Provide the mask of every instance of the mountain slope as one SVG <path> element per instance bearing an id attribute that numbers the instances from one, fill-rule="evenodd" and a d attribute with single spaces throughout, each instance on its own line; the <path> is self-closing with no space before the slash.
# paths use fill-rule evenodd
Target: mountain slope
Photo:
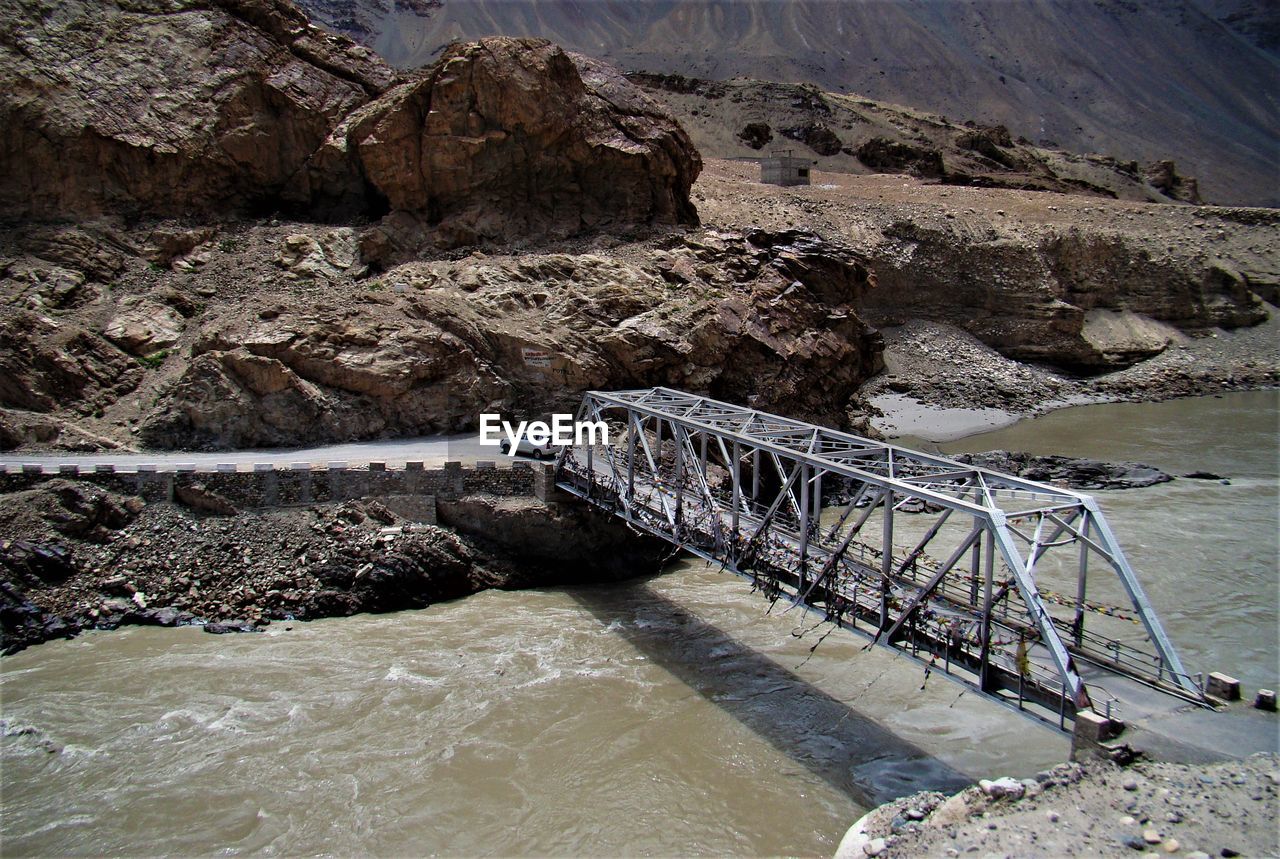
<path id="1" fill-rule="evenodd" d="M 1200 203 L 1195 179 L 1178 175 L 1169 161 L 1147 165 L 1035 146 L 1024 138 L 1014 139 L 1003 126 L 983 127 L 972 122 L 962 123 L 908 108 L 876 102 L 857 96 L 822 92 L 812 85 L 779 83 L 737 78 L 727 81 L 703 81 L 678 75 L 630 74 L 630 81 L 644 88 L 677 119 L 704 157 L 753 160 L 780 150 L 811 161 L 816 170 L 825 172 L 905 174 L 944 184 L 1063 192 L 1141 201 Z"/>
<path id="2" fill-rule="evenodd" d="M 421 65 L 449 40 L 497 33 L 541 36 L 628 69 L 684 74 L 712 80 L 740 76 L 779 81 L 810 81 L 830 91 L 842 91 L 1009 128 L 1012 134 L 1074 150 L 1139 160 L 1176 159 L 1181 172 L 1200 177 L 1203 196 L 1217 203 L 1280 204 L 1280 58 L 1264 48 L 1271 14 L 1243 0 L 1153 0 L 1144 3 L 1071 0 L 969 0 L 895 0 L 891 2 L 840 2 L 833 0 L 667 0 L 639 3 L 616 0 L 439 0 L 411 5 L 397 0 L 302 0 L 317 19 L 339 29 L 359 20 L 356 36 L 397 66 Z"/>

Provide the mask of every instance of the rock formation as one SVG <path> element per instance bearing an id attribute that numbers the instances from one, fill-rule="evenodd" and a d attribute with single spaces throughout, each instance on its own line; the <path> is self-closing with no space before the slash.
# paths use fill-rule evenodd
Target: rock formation
<path id="1" fill-rule="evenodd" d="M 64 323 L 26 311 L 0 313 L 0 403 L 10 407 L 39 412 L 62 410 L 91 414 L 135 388 L 140 381 L 141 371 L 125 354 L 104 339 L 74 324 Z"/>
<path id="2" fill-rule="evenodd" d="M 424 228 L 433 228 L 441 245 L 470 244 L 482 239 L 570 235 L 594 229 L 650 223 L 696 223 L 697 215 L 687 196 L 701 162 L 683 130 L 649 99 L 612 68 L 537 40 L 487 39 L 479 43 L 451 47 L 432 68 L 346 118 L 317 157 L 319 171 L 358 177 L 396 213 L 379 228 L 395 244 L 412 246 Z M 326 176 L 319 184 L 339 184 Z M 365 247 L 380 248 L 376 239 Z"/>
<path id="3" fill-rule="evenodd" d="M 1075 229 L 1013 239 L 1002 230 L 963 229 L 951 222 L 933 223 L 911 220 L 889 224 L 883 233 L 890 243 L 875 265 L 880 288 L 868 295 L 864 313 L 874 325 L 899 325 L 915 318 L 958 325 L 1007 356 L 1023 361 L 1046 363 L 1078 371 L 1097 372 L 1124 367 L 1161 352 L 1171 341 L 1175 328 L 1192 331 L 1253 325 L 1267 318 L 1268 313 L 1245 277 L 1227 265 L 1158 255 L 1116 233 L 1084 233 Z"/>
<path id="4" fill-rule="evenodd" d="M 1171 198 L 1194 204 L 1202 203 L 1196 179 L 1178 175 L 1173 160 L 1162 160 L 1148 165 L 1143 171 L 1143 177 L 1151 185 Z"/>
<path id="5" fill-rule="evenodd" d="M 945 172 L 941 151 L 935 147 L 891 140 L 883 137 L 872 137 L 859 145 L 853 152 L 859 161 L 875 172 L 892 173 L 906 173 L 926 177 L 941 177 Z"/>
<path id="6" fill-rule="evenodd" d="M 0 38 L 0 202 L 11 217 L 80 219 L 104 212 L 152 215 L 224 214 L 306 202 L 306 189 L 296 186 L 300 171 L 340 118 L 390 86 L 395 74 L 369 50 L 310 25 L 305 16 L 285 0 L 195 0 L 124 2 L 5 0 Z"/>
<path id="7" fill-rule="evenodd" d="M 700 168 L 699 156 L 680 127 L 615 70 L 538 40 L 492 39 L 451 48 L 436 64 L 404 82 L 370 51 L 315 27 L 287 0 L 194 0 L 93 3 L 81 0 L 44 6 L 34 0 L 8 0 L 0 40 L 0 201 L 11 218 L 80 219 L 109 212 L 134 216 L 221 216 L 279 210 L 324 218 L 389 217 L 367 244 L 375 259 L 398 247 L 412 250 L 428 242 L 450 246 L 488 239 L 558 236 L 638 224 L 697 222 L 688 191 Z"/>

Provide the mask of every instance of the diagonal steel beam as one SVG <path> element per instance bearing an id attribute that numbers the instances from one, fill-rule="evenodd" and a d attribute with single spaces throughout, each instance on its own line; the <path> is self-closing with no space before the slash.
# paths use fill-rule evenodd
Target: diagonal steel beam
<path id="1" fill-rule="evenodd" d="M 939 567 L 933 576 L 926 584 L 908 603 L 892 626 L 883 634 L 887 641 L 892 642 L 897 631 L 921 603 L 928 598 L 963 555 L 983 533 L 984 529 L 979 527 L 971 530 L 966 538 L 943 565 Z M 882 633 L 878 631 L 872 642 L 878 641 Z"/>

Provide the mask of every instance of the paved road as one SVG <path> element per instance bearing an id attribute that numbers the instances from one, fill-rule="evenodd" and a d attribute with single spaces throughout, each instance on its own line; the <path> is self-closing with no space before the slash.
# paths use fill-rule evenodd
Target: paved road
<path id="1" fill-rule="evenodd" d="M 38 465 L 47 471 L 56 471 L 61 465 L 74 465 L 84 468 L 99 464 L 110 465 L 123 470 L 135 469 L 140 465 L 154 465 L 159 470 L 174 470 L 180 466 L 194 466 L 202 470 L 213 470 L 219 465 L 232 464 L 245 471 L 259 462 L 285 468 L 297 462 L 321 466 L 333 462 L 342 462 L 353 467 L 373 461 L 384 462 L 390 467 L 402 467 L 406 461 L 421 461 L 430 466 L 453 460 L 465 462 L 480 460 L 509 461 L 497 447 L 481 446 L 477 433 L 409 439 L 384 440 L 296 449 L 262 449 L 216 452 L 192 452 L 172 451 L 137 453 L 69 453 L 0 455 L 0 467 L 8 471 L 18 470 L 24 465 Z"/>

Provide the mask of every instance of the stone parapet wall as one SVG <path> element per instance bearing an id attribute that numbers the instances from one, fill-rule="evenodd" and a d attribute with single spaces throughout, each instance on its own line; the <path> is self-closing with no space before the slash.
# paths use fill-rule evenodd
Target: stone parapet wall
<path id="1" fill-rule="evenodd" d="M 0 492 L 16 492 L 58 478 L 87 481 L 116 492 L 140 496 L 148 502 L 174 501 L 177 490 L 196 486 L 225 500 L 240 510 L 331 503 L 364 498 L 407 499 L 437 498 L 452 499 L 472 495 L 547 497 L 554 489 L 554 465 L 516 460 L 509 465 L 483 461 L 470 465 L 451 461 L 437 467 L 425 467 L 422 462 L 409 462 L 399 468 L 376 462 L 354 468 L 338 462 L 319 467 L 303 463 L 282 466 L 221 464 L 210 466 L 142 466 L 116 467 L 102 464 L 6 467 L 0 475 Z"/>

